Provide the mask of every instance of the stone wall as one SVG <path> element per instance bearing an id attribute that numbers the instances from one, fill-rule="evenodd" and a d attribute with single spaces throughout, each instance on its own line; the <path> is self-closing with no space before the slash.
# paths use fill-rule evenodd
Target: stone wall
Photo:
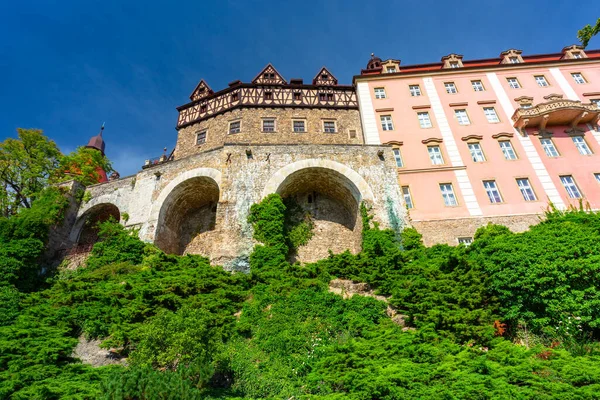
<path id="1" fill-rule="evenodd" d="M 363 138 L 359 114 L 358 110 L 307 109 L 295 108 L 253 108 L 251 109 L 237 109 L 179 130 L 175 154 L 175 158 L 181 158 L 221 146 L 226 142 L 266 144 L 363 144 Z M 276 132 L 262 132 L 262 122 L 264 118 L 276 118 Z M 337 133 L 324 133 L 323 128 L 323 120 L 336 121 Z M 306 133 L 298 133 L 293 131 L 292 120 L 305 120 Z M 241 120 L 241 131 L 236 134 L 229 134 L 229 122 Z M 207 138 L 204 144 L 196 145 L 196 133 L 207 129 Z"/>
<path id="2" fill-rule="evenodd" d="M 531 226 L 540 222 L 543 217 L 541 214 L 527 214 L 525 215 L 503 216 L 481 217 L 450 219 L 444 219 L 432 221 L 411 221 L 411 224 L 417 231 L 423 235 L 423 241 L 426 246 L 445 243 L 451 245 L 458 245 L 458 238 L 473 238 L 477 229 L 490 223 L 504 225 L 514 232 L 522 232 L 526 230 Z"/>
<path id="3" fill-rule="evenodd" d="M 316 235 L 306 247 L 298 252 L 302 261 L 312 261 L 308 255 L 326 256 L 329 246 L 336 252 L 347 248 L 354 252 L 360 251 L 360 223 L 356 223 L 359 202 L 364 201 L 371 205 L 374 218 L 384 226 L 400 230 L 407 222 L 398 183 L 393 155 L 389 146 L 299 144 L 295 145 L 225 144 L 221 147 L 178 159 L 143 170 L 135 176 L 88 187 L 92 199 L 79 209 L 72 237 L 77 237 L 82 221 L 96 209 L 104 204 L 114 204 L 120 211 L 122 224 L 137 229 L 142 240 L 155 242 L 158 232 L 166 227 L 171 245 L 161 245 L 168 252 L 200 253 L 208 256 L 213 264 L 220 264 L 229 269 L 247 269 L 247 258 L 254 245 L 251 226 L 246 222 L 250 206 L 270 193 L 278 192 L 284 196 L 303 196 L 307 201 L 309 192 L 319 192 L 317 199 L 328 200 L 317 204 L 323 207 L 316 212 Z M 201 210 L 213 200 L 194 202 L 191 197 L 181 196 L 189 182 L 201 178 L 219 187 L 214 219 L 204 221 Z M 190 226 L 194 219 L 205 223 L 207 230 Z M 180 222 L 169 228 L 168 217 Z M 184 226 L 186 232 L 176 231 Z M 129 217 L 125 222 L 124 215 Z"/>

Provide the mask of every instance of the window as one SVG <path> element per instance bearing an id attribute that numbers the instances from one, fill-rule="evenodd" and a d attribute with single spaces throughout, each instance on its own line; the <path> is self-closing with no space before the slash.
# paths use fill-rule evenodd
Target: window
<path id="1" fill-rule="evenodd" d="M 305 121 L 303 120 L 294 120 L 293 123 L 293 131 L 299 133 L 301 133 L 306 132 Z"/>
<path id="2" fill-rule="evenodd" d="M 465 109 L 458 109 L 460 110 L 455 110 L 455 117 L 456 117 L 459 124 L 460 125 L 470 125 L 470 121 L 466 111 Z"/>
<path id="3" fill-rule="evenodd" d="M 509 87 L 513 89 L 517 89 L 521 87 L 517 79 L 518 78 L 507 78 L 507 80 Z"/>
<path id="4" fill-rule="evenodd" d="M 573 58 L 576 59 L 581 59 L 582 57 L 581 53 L 579 52 L 573 52 L 572 55 Z"/>
<path id="5" fill-rule="evenodd" d="M 273 96 L 272 92 L 268 91 L 265 91 L 264 94 L 264 99 L 267 100 L 272 100 Z"/>
<path id="6" fill-rule="evenodd" d="M 393 73 L 397 72 L 396 67 L 394 66 L 390 66 L 392 67 L 387 67 L 387 73 Z"/>
<path id="7" fill-rule="evenodd" d="M 454 61 L 450 62 L 450 67 L 453 68 L 460 68 L 460 66 L 458 62 L 457 61 Z"/>
<path id="8" fill-rule="evenodd" d="M 444 164 L 444 162 L 440 147 L 438 146 L 429 146 L 428 149 L 429 158 L 430 158 L 432 165 L 440 165 Z"/>
<path id="9" fill-rule="evenodd" d="M 429 112 L 418 112 L 417 114 L 420 127 L 423 128 L 431 128 L 432 124 L 430 118 Z"/>
<path id="10" fill-rule="evenodd" d="M 234 102 L 232 101 L 237 101 L 239 98 L 239 94 L 237 93 L 233 93 L 231 96 L 231 101 Z"/>
<path id="11" fill-rule="evenodd" d="M 600 183 L 600 173 L 594 173 L 594 176 L 597 182 Z"/>
<path id="12" fill-rule="evenodd" d="M 473 238 L 471 237 L 460 237 L 458 238 L 457 239 L 459 244 L 465 244 L 463 245 L 468 246 L 473 243 Z"/>
<path id="13" fill-rule="evenodd" d="M 468 146 L 471 156 L 472 160 L 475 162 L 483 162 L 485 161 L 485 157 L 482 150 L 481 145 L 478 143 L 469 143 Z"/>
<path id="14" fill-rule="evenodd" d="M 537 199 L 528 179 L 526 178 L 518 178 L 516 180 L 521 193 L 525 201 L 536 201 Z"/>
<path id="15" fill-rule="evenodd" d="M 498 116 L 494 107 L 484 107 L 483 109 L 486 117 L 489 123 L 496 123 L 500 122 Z"/>
<path id="16" fill-rule="evenodd" d="M 234 121 L 229 123 L 229 134 L 235 134 L 240 132 L 241 130 L 241 121 Z"/>
<path id="17" fill-rule="evenodd" d="M 377 99 L 385 99 L 386 97 L 385 89 L 383 88 L 375 88 L 374 91 L 376 100 Z"/>
<path id="18" fill-rule="evenodd" d="M 334 99 L 334 94 L 332 93 L 327 93 L 326 97 L 327 101 L 333 101 Z"/>
<path id="19" fill-rule="evenodd" d="M 357 134 L 357 130 L 355 129 L 350 129 L 349 132 L 349 138 L 353 139 L 356 138 Z"/>
<path id="20" fill-rule="evenodd" d="M 537 84 L 541 87 L 548 87 L 549 85 L 545 77 L 546 76 L 540 75 L 534 77 Z"/>
<path id="21" fill-rule="evenodd" d="M 324 93 L 319 93 L 319 100 L 321 101 L 325 101 L 326 99 L 326 94 Z"/>
<path id="22" fill-rule="evenodd" d="M 506 160 L 516 160 L 517 156 L 514 150 L 510 141 L 500 141 L 499 144 L 504 156 Z"/>
<path id="23" fill-rule="evenodd" d="M 574 80 L 577 84 L 582 84 L 586 83 L 586 81 L 581 73 L 573 73 L 571 74 Z"/>
<path id="24" fill-rule="evenodd" d="M 264 76 L 263 74 L 264 79 L 270 80 L 274 80 L 275 78 L 275 74 L 273 73 L 264 73 Z"/>
<path id="25" fill-rule="evenodd" d="M 582 136 L 573 136 L 572 139 L 576 147 L 581 155 L 590 155 L 593 153 L 592 152 L 585 140 Z"/>
<path id="26" fill-rule="evenodd" d="M 392 119 L 391 115 L 382 115 L 381 117 L 380 115 L 381 124 L 383 131 L 388 131 L 393 130 L 393 126 Z"/>
<path id="27" fill-rule="evenodd" d="M 521 107 L 523 109 L 528 109 L 532 108 L 532 104 L 526 103 L 524 104 L 522 104 Z"/>
<path id="28" fill-rule="evenodd" d="M 590 101 L 591 103 L 596 105 L 597 108 L 600 108 L 600 99 L 591 99 Z"/>
<path id="29" fill-rule="evenodd" d="M 200 106 L 200 113 L 205 113 L 207 110 L 207 106 L 208 105 L 204 104 Z"/>
<path id="30" fill-rule="evenodd" d="M 542 148 L 543 148 L 545 152 L 548 157 L 557 157 L 560 155 L 559 154 L 553 143 L 551 139 L 541 139 Z"/>
<path id="31" fill-rule="evenodd" d="M 197 146 L 206 142 L 207 132 L 206 130 L 198 132 L 197 131 L 196 141 Z"/>
<path id="32" fill-rule="evenodd" d="M 511 64 L 515 64 L 520 63 L 519 59 L 520 58 L 512 56 L 514 57 L 509 57 L 509 60 Z"/>
<path id="33" fill-rule="evenodd" d="M 474 80 L 476 81 L 471 81 L 472 85 L 474 91 L 479 92 L 485 91 L 484 87 L 481 81 L 479 80 Z"/>
<path id="34" fill-rule="evenodd" d="M 456 94 L 457 92 L 456 86 L 455 86 L 454 82 L 445 82 L 444 85 L 447 93 L 450 94 Z"/>
<path id="35" fill-rule="evenodd" d="M 325 133 L 335 133 L 336 131 L 336 125 L 335 121 L 323 121 L 323 129 Z"/>
<path id="36" fill-rule="evenodd" d="M 396 164 L 397 167 L 400 168 L 404 166 L 403 164 L 403 160 L 401 154 L 400 149 L 395 148 L 394 150 L 393 148 L 393 152 Z"/>
<path id="37" fill-rule="evenodd" d="M 412 97 L 416 97 L 421 96 L 421 92 L 420 87 L 419 85 L 409 85 L 409 87 L 410 93 Z"/>
<path id="38" fill-rule="evenodd" d="M 575 182 L 574 178 L 570 175 L 566 175 L 564 176 L 560 176 L 560 179 L 567 192 L 568 196 L 571 198 L 581 198 L 582 196 L 581 192 L 580 192 L 578 187 Z"/>
<path id="39" fill-rule="evenodd" d="M 446 184 L 439 184 L 440 189 L 444 202 L 445 206 L 457 206 L 458 204 L 456 197 L 453 190 L 452 184 L 448 183 L 444 183 Z"/>
<path id="40" fill-rule="evenodd" d="M 489 180 L 487 181 L 483 181 L 483 184 L 489 199 L 491 203 L 500 203 L 502 202 L 502 198 L 499 191 L 496 183 L 495 180 Z"/>
<path id="41" fill-rule="evenodd" d="M 402 191 L 405 203 L 407 208 L 410 209 L 414 208 L 414 207 L 410 190 L 409 186 L 402 186 Z"/>
<path id="42" fill-rule="evenodd" d="M 302 98 L 302 93 L 300 92 L 294 92 L 294 100 L 301 100 Z"/>
<path id="43" fill-rule="evenodd" d="M 275 132 L 275 119 L 263 119 L 262 122 L 262 131 L 265 132 Z"/>

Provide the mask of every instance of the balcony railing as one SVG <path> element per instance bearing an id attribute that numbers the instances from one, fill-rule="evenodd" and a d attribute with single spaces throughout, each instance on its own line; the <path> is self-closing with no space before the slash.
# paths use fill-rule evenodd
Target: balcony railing
<path id="1" fill-rule="evenodd" d="M 596 105 L 592 103 L 583 103 L 579 101 L 563 99 L 557 96 L 553 96 L 549 102 L 539 104 L 533 107 L 525 109 L 521 108 L 517 109 L 512 117 L 514 123 L 514 127 L 519 129 L 523 134 L 525 128 L 537 128 L 537 133 L 543 133 L 548 126 L 570 126 L 569 131 L 576 131 L 578 125 L 589 123 L 596 124 L 600 116 L 600 108 Z"/>

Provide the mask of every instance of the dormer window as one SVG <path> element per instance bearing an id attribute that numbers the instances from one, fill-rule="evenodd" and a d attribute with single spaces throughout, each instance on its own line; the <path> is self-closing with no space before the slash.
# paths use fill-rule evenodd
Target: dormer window
<path id="1" fill-rule="evenodd" d="M 396 73 L 397 71 L 396 67 L 394 66 L 390 66 L 392 67 L 387 67 L 386 72 L 389 73 Z"/>
<path id="2" fill-rule="evenodd" d="M 515 56 L 513 57 L 509 57 L 509 60 L 511 64 L 516 64 L 520 63 L 519 58 Z"/>
<path id="3" fill-rule="evenodd" d="M 267 72 L 263 74 L 264 79 L 269 80 L 274 80 L 275 78 L 275 73 L 271 73 Z"/>
<path id="4" fill-rule="evenodd" d="M 326 80 L 330 77 L 326 74 L 322 74 L 321 77 L 321 79 Z"/>
<path id="5" fill-rule="evenodd" d="M 455 54 L 451 54 L 449 55 L 444 57 L 443 56 L 441 60 L 443 63 L 443 68 L 447 69 L 450 68 L 459 68 L 463 67 L 462 58 L 464 57 L 461 55 Z"/>
<path id="6" fill-rule="evenodd" d="M 580 59 L 587 58 L 587 56 L 584 50 L 584 47 L 580 45 L 571 45 L 571 46 L 564 47 L 562 51 L 563 55 L 563 59 Z"/>
<path id="7" fill-rule="evenodd" d="M 456 61 L 452 62 L 450 62 L 450 68 L 460 68 L 460 66 L 458 62 Z"/>
<path id="8" fill-rule="evenodd" d="M 573 52 L 572 54 L 574 59 L 581 59 L 582 57 L 581 52 Z"/>
<path id="9" fill-rule="evenodd" d="M 514 49 L 512 49 L 502 52 L 500 56 L 502 59 L 501 63 L 504 64 L 516 64 L 523 63 L 524 61 L 521 55 L 523 51 Z"/>

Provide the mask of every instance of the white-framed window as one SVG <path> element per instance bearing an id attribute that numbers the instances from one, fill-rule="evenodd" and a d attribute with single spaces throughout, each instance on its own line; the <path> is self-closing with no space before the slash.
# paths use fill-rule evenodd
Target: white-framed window
<path id="1" fill-rule="evenodd" d="M 600 183 L 600 173 L 594 173 L 594 176 L 597 182 Z"/>
<path id="2" fill-rule="evenodd" d="M 431 128 L 432 126 L 431 120 L 430 117 L 429 112 L 418 112 L 417 114 L 420 127 L 423 128 Z"/>
<path id="3" fill-rule="evenodd" d="M 528 103 L 524 103 L 526 104 L 521 104 L 520 108 L 524 109 L 528 109 L 532 108 L 532 104 Z"/>
<path id="4" fill-rule="evenodd" d="M 334 121 L 323 121 L 323 131 L 326 133 L 335 133 L 337 132 L 336 127 L 336 122 Z"/>
<path id="5" fill-rule="evenodd" d="M 457 61 L 454 61 L 450 62 L 450 67 L 453 68 L 460 68 L 460 66 L 458 62 Z"/>
<path id="6" fill-rule="evenodd" d="M 394 129 L 391 115 L 381 115 L 380 118 L 382 129 L 384 131 L 390 131 Z"/>
<path id="7" fill-rule="evenodd" d="M 458 204 L 456 197 L 454 193 L 452 184 L 450 183 L 442 183 L 440 184 L 439 185 L 440 189 L 444 202 L 445 206 L 451 207 L 452 206 L 457 206 Z"/>
<path id="8" fill-rule="evenodd" d="M 513 147 L 510 141 L 500 141 L 499 144 L 500 147 L 506 160 L 516 160 L 517 158 L 516 152 L 515 152 Z"/>
<path id="9" fill-rule="evenodd" d="M 480 144 L 478 143 L 468 143 L 468 146 L 472 160 L 475 162 L 482 162 L 486 161 L 485 157 Z"/>
<path id="10" fill-rule="evenodd" d="M 293 120 L 292 125 L 293 123 L 293 131 L 297 133 L 302 133 L 306 132 L 306 121 L 304 120 Z"/>
<path id="11" fill-rule="evenodd" d="M 381 88 L 375 88 L 374 91 L 376 100 L 377 99 L 385 99 L 386 97 L 386 95 L 385 88 L 379 87 Z"/>
<path id="12" fill-rule="evenodd" d="M 600 108 L 600 99 L 591 99 L 590 101 L 591 103 L 596 105 L 597 108 Z"/>
<path id="13" fill-rule="evenodd" d="M 516 79 L 518 78 L 507 78 L 507 81 L 510 88 L 514 89 L 518 89 L 521 87 L 519 81 Z"/>
<path id="14" fill-rule="evenodd" d="M 394 156 L 396 164 L 396 165 L 398 168 L 402 168 L 404 166 L 403 163 L 402 155 L 401 154 L 400 149 L 396 148 L 394 148 L 393 151 Z"/>
<path id="15" fill-rule="evenodd" d="M 232 121 L 230 122 L 229 123 L 229 134 L 236 134 L 240 132 L 241 130 L 241 121 Z"/>
<path id="16" fill-rule="evenodd" d="M 582 74 L 580 73 L 573 73 L 571 74 L 574 80 L 577 84 L 582 84 L 586 83 L 586 81 Z"/>
<path id="17" fill-rule="evenodd" d="M 455 116 L 460 126 L 461 125 L 470 125 L 470 120 L 467 113 L 465 109 L 457 109 L 459 110 L 455 110 Z"/>
<path id="18" fill-rule="evenodd" d="M 444 85 L 447 93 L 450 94 L 455 94 L 457 93 L 457 89 L 454 83 L 455 82 L 445 82 Z"/>
<path id="19" fill-rule="evenodd" d="M 444 162 L 440 146 L 428 146 L 428 152 L 430 160 L 432 164 L 433 165 L 440 165 L 444 164 Z"/>
<path id="20" fill-rule="evenodd" d="M 571 175 L 563 175 L 565 176 L 560 176 L 561 183 L 562 183 L 567 193 L 570 198 L 579 198 L 583 197 L 574 179 Z"/>
<path id="21" fill-rule="evenodd" d="M 537 199 L 528 178 L 517 178 L 516 181 L 520 191 L 525 201 L 536 201 Z"/>
<path id="22" fill-rule="evenodd" d="M 389 66 L 389 68 L 388 66 L 386 70 L 387 72 L 388 73 L 393 73 L 397 72 L 397 71 L 395 66 Z"/>
<path id="23" fill-rule="evenodd" d="M 573 142 L 581 155 L 590 155 L 593 153 L 592 152 L 585 140 L 582 136 L 573 136 L 572 139 Z"/>
<path id="24" fill-rule="evenodd" d="M 196 133 L 196 144 L 198 145 L 203 144 L 206 142 L 207 136 L 207 130 L 203 130 Z"/>
<path id="25" fill-rule="evenodd" d="M 479 92 L 485 91 L 485 89 L 483 85 L 481 80 L 473 80 L 475 81 L 471 81 L 472 85 L 474 91 Z"/>
<path id="26" fill-rule="evenodd" d="M 402 186 L 402 190 L 404 201 L 406 205 L 407 208 L 410 209 L 414 208 L 414 206 L 410 190 L 409 186 Z"/>
<path id="27" fill-rule="evenodd" d="M 276 124 L 275 119 L 270 118 L 268 119 L 263 119 L 262 122 L 262 131 L 265 132 L 275 132 L 276 128 Z"/>
<path id="28" fill-rule="evenodd" d="M 542 147 L 548 157 L 557 157 L 560 155 L 559 154 L 552 140 L 548 138 L 544 138 L 540 140 Z"/>
<path id="29" fill-rule="evenodd" d="M 502 202 L 502 198 L 499 191 L 495 180 L 485 180 L 487 181 L 483 181 L 483 184 L 489 199 L 491 203 L 500 203 Z"/>
<path id="30" fill-rule="evenodd" d="M 514 57 L 509 57 L 509 60 L 511 64 L 515 64 L 520 63 L 520 61 L 518 57 L 512 56 Z"/>
<path id="31" fill-rule="evenodd" d="M 416 97 L 421 96 L 421 90 L 419 85 L 409 85 L 409 90 L 412 97 Z"/>
<path id="32" fill-rule="evenodd" d="M 548 87 L 549 85 L 544 75 L 536 75 L 538 76 L 534 76 L 536 83 L 541 87 Z"/>
<path id="33" fill-rule="evenodd" d="M 489 123 L 496 123 L 500 122 L 498 116 L 494 107 L 484 107 L 483 110 L 486 117 Z"/>
<path id="34" fill-rule="evenodd" d="M 473 243 L 473 238 L 471 237 L 458 237 L 457 239 L 459 244 L 463 244 L 466 246 L 468 246 Z"/>

